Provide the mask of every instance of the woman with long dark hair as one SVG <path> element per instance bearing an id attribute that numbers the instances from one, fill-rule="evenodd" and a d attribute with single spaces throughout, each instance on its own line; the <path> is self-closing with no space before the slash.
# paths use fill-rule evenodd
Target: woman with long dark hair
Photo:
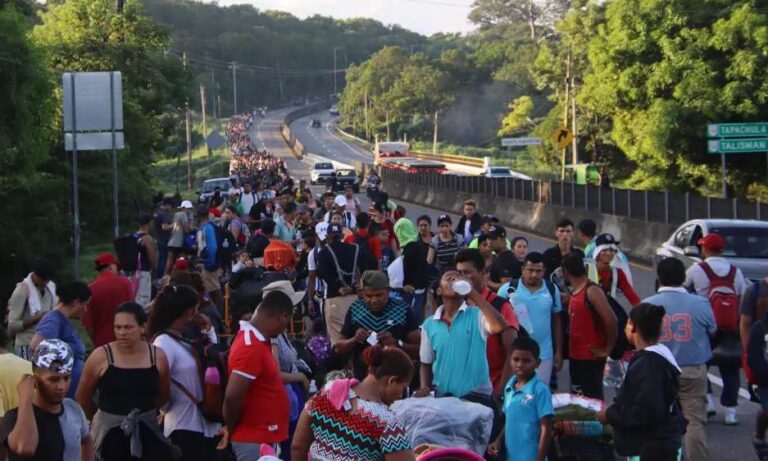
<path id="1" fill-rule="evenodd" d="M 214 459 L 216 455 L 216 438 L 221 428 L 220 424 L 210 422 L 204 418 L 198 406 L 203 398 L 203 389 L 195 351 L 189 341 L 184 337 L 184 333 L 195 332 L 195 318 L 197 314 L 199 301 L 198 293 L 191 287 L 183 285 L 168 285 L 155 299 L 149 324 L 151 337 L 154 337 L 154 345 L 162 349 L 167 357 L 170 371 L 170 400 L 164 412 L 164 434 L 183 451 L 183 460 L 199 461 Z"/>
<path id="2" fill-rule="evenodd" d="M 167 402 L 170 389 L 167 359 L 163 351 L 150 344 L 144 339 L 147 317 L 143 307 L 135 302 L 126 302 L 115 308 L 114 325 L 115 340 L 95 350 L 86 361 L 82 379 L 76 395 L 77 400 L 92 423 L 91 428 L 97 460 L 106 461 L 128 461 L 133 459 L 152 460 L 171 457 L 174 450 L 163 434 L 157 423 L 158 410 Z M 131 437 L 124 432 L 124 425 L 130 425 L 133 431 L 137 431 L 141 445 L 141 455 L 137 457 L 131 443 Z M 95 404 L 93 399 L 98 390 L 98 396 Z"/>

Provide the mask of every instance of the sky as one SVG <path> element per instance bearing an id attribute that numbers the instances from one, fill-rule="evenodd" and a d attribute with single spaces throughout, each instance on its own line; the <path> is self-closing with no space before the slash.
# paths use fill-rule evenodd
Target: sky
<path id="1" fill-rule="evenodd" d="M 303 18 L 317 14 L 342 19 L 361 17 L 376 19 L 385 24 L 396 24 L 402 27 L 428 36 L 438 32 L 467 32 L 473 29 L 467 18 L 473 0 L 217 0 L 218 4 L 224 6 L 236 4 L 249 4 L 261 10 L 272 9 L 286 11 L 298 17 Z M 203 0 L 210 3 L 215 0 Z"/>

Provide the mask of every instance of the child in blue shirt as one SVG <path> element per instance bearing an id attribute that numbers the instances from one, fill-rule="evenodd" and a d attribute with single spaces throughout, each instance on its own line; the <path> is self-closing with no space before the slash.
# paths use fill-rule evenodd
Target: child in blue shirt
<path id="1" fill-rule="evenodd" d="M 507 461 L 545 461 L 553 435 L 553 429 L 551 418 L 554 413 L 551 393 L 548 386 L 536 377 L 536 370 L 540 364 L 540 348 L 537 342 L 529 337 L 518 337 L 511 346 L 510 364 L 514 374 L 504 389 L 503 408 L 505 420 L 504 431 L 488 448 L 488 455 L 498 456 L 503 435 Z"/>

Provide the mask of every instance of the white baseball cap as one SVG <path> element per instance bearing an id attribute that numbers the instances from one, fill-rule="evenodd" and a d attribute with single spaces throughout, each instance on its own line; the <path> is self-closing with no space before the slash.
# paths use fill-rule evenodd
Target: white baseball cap
<path id="1" fill-rule="evenodd" d="M 183 200 L 179 208 L 184 209 L 193 209 L 194 207 L 191 201 L 187 200 Z"/>
<path id="2" fill-rule="evenodd" d="M 321 222 L 317 224 L 315 228 L 315 232 L 317 236 L 320 240 L 325 240 L 327 236 L 327 232 L 329 225 L 327 222 Z"/>
<path id="3" fill-rule="evenodd" d="M 340 206 L 346 206 L 347 204 L 347 199 L 345 196 L 341 195 L 337 195 L 334 201 L 335 205 Z"/>

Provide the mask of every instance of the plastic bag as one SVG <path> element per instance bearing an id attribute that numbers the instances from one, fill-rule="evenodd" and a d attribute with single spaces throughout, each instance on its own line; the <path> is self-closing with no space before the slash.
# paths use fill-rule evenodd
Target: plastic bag
<path id="1" fill-rule="evenodd" d="M 493 413 L 491 409 L 482 405 L 464 401 L 453 397 L 443 398 L 411 398 L 395 402 L 391 408 L 398 418 L 404 425 L 407 433 L 411 439 L 412 446 L 417 446 L 424 443 L 450 448 L 463 448 L 479 454 L 484 454 L 490 439 L 493 420 Z"/>

